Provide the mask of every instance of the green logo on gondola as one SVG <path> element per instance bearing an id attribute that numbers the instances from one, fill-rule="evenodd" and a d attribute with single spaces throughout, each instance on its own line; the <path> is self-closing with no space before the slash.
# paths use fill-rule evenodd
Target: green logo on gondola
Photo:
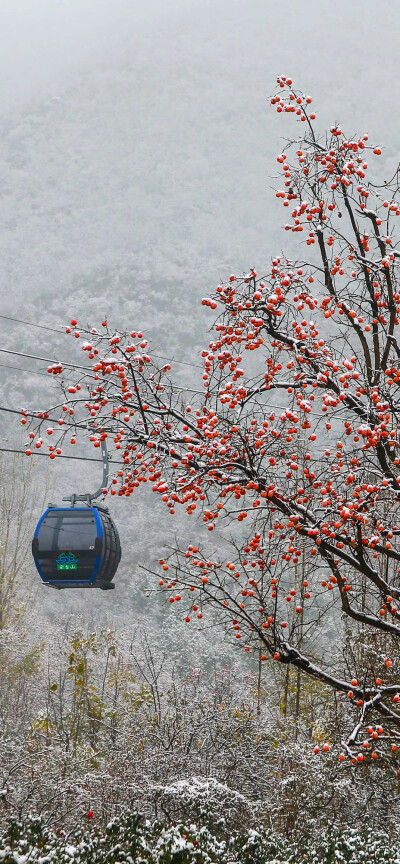
<path id="1" fill-rule="evenodd" d="M 73 552 L 63 552 L 59 554 L 56 560 L 56 564 L 57 570 L 76 570 L 78 565 L 78 559 Z"/>

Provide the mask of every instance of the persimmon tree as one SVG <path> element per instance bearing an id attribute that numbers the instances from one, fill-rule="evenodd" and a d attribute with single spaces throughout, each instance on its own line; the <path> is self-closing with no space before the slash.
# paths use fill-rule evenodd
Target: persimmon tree
<path id="1" fill-rule="evenodd" d="M 173 515 L 178 505 L 200 518 L 207 533 L 202 541 L 197 519 L 195 542 L 160 559 L 158 585 L 189 627 L 213 608 L 216 618 L 247 652 L 256 651 L 323 683 L 347 700 L 354 723 L 342 745 L 341 759 L 355 763 L 387 758 L 398 771 L 396 751 L 400 744 L 400 682 L 395 665 L 400 634 L 400 347 L 397 336 L 400 310 L 399 256 L 396 246 L 396 221 L 400 215 L 399 171 L 380 185 L 368 179 L 368 161 L 382 154 L 366 135 L 347 137 L 337 124 L 321 136 L 316 133 L 310 98 L 294 89 L 291 79 L 281 76 L 271 105 L 298 123 L 297 132 L 277 159 L 284 178 L 276 194 L 286 211 L 285 231 L 296 235 L 298 260 L 277 254 L 266 274 L 232 275 L 201 302 L 217 315 L 212 337 L 202 353 L 204 369 L 199 390 L 186 391 L 175 385 L 170 364 L 159 362 L 140 331 L 116 331 L 105 320 L 99 329 L 78 326 L 75 318 L 67 328 L 92 363 L 65 369 L 59 362 L 48 370 L 61 381 L 62 400 L 46 411 L 22 418 L 32 440 L 27 453 L 47 446 L 52 460 L 60 454 L 64 445 L 88 437 L 96 449 L 106 437 L 121 459 L 106 495 L 128 497 L 147 481 Z M 343 617 L 368 636 L 370 647 L 356 668 L 346 668 L 325 637 L 327 620 L 339 627 Z M 227 524 L 232 535 L 230 558 L 219 552 Z"/>

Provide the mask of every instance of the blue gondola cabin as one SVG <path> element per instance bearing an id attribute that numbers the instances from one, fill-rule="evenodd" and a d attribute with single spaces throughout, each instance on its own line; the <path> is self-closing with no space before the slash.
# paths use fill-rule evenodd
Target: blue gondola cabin
<path id="1" fill-rule="evenodd" d="M 105 590 L 115 588 L 112 580 L 118 567 L 121 555 L 121 550 L 118 532 L 106 508 L 93 506 L 62 508 L 49 506 L 37 524 L 32 544 L 32 550 L 36 567 L 44 584 L 59 589 L 66 588 L 97 587 Z"/>

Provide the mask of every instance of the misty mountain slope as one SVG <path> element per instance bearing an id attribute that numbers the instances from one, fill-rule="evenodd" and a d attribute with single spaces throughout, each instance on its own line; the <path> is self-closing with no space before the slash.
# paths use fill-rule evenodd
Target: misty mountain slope
<path id="1" fill-rule="evenodd" d="M 119 326 L 144 326 L 162 347 L 199 345 L 205 322 L 198 304 L 202 295 L 233 269 L 263 268 L 271 256 L 289 243 L 280 229 L 285 219 L 271 189 L 281 135 L 294 133 L 294 127 L 276 116 L 265 97 L 273 89 L 276 73 L 289 66 L 299 85 L 312 90 L 322 124 L 336 118 L 340 107 L 343 122 L 377 125 L 385 107 L 368 89 L 373 75 L 369 67 L 363 68 L 364 88 L 360 89 L 357 74 L 365 36 L 372 41 L 373 25 L 363 20 L 359 40 L 351 40 L 352 26 L 359 33 L 358 4 L 347 12 L 347 25 L 333 57 L 319 66 L 339 22 L 343 0 L 325 17 L 314 0 L 308 4 L 308 17 L 290 3 L 293 14 L 283 21 L 275 3 L 196 4 L 158 22 L 157 15 L 146 26 L 121 28 L 120 45 L 111 44 L 82 63 L 82 70 L 48 84 L 48 97 L 3 115 L 1 122 L 0 167 L 0 288 L 4 309 L 53 322 L 65 321 L 71 313 L 92 321 L 107 315 Z M 385 48 L 378 41 L 375 58 L 389 68 L 394 45 L 387 34 Z"/>
<path id="2" fill-rule="evenodd" d="M 11 283 L 15 289 L 11 307 L 37 309 L 45 306 L 53 319 L 83 312 L 93 315 L 111 311 L 117 321 L 129 311 L 132 321 L 145 317 L 152 322 L 172 304 L 171 315 L 187 316 L 208 285 L 226 275 L 229 261 L 224 245 L 227 233 L 232 234 L 230 258 L 251 260 L 254 209 L 258 207 L 255 230 L 264 210 L 264 194 L 259 182 L 263 162 L 258 146 L 252 148 L 246 124 L 241 127 L 241 106 L 229 106 L 229 79 L 213 88 L 213 69 L 199 77 L 198 70 L 162 57 L 156 75 L 135 65 L 109 72 L 100 70 L 70 91 L 29 113 L 3 135 L 0 150 L 0 174 L 3 191 L 0 204 L 1 249 L 3 262 L 2 289 Z M 264 125 L 265 100 L 261 93 L 257 123 Z M 249 210 L 243 231 L 243 209 Z M 201 100 L 196 92 L 201 81 Z M 253 123 L 252 140 L 256 141 Z"/>
<path id="3" fill-rule="evenodd" d="M 396 164 L 399 121 L 393 106 L 398 100 L 396 13 L 387 0 L 382 0 L 378 16 L 372 1 L 328 4 L 310 0 L 305 5 L 288 0 L 284 7 L 269 0 L 237 0 L 182 4 L 173 13 L 153 1 L 146 21 L 135 22 L 135 4 L 108 3 L 113 32 L 94 51 L 88 10 L 94 13 L 100 1 L 84 0 L 71 4 L 71 22 L 66 19 L 64 40 L 80 59 L 56 66 L 54 42 L 41 35 L 41 69 L 36 90 L 22 79 L 37 79 L 31 53 L 23 50 L 31 38 L 25 22 L 15 31 L 21 70 L 15 62 L 7 67 L 8 92 L 0 117 L 0 288 L 2 313 L 58 327 L 72 316 L 96 324 L 106 316 L 115 327 L 142 328 L 153 340 L 153 352 L 197 362 L 212 316 L 203 311 L 199 300 L 221 279 L 255 265 L 260 272 L 282 247 L 293 256 L 304 253 L 281 228 L 286 219 L 273 191 L 277 152 L 282 151 L 282 136 L 297 134 L 290 120 L 278 117 L 266 100 L 278 73 L 292 74 L 296 84 L 313 94 L 320 129 L 338 119 L 349 133 L 368 131 L 389 149 L 383 165 Z M 120 586 L 106 602 L 103 594 L 51 594 L 45 603 L 55 622 L 67 614 L 124 616 L 127 599 L 142 608 L 136 578 L 138 562 L 152 563 L 165 543 L 174 541 L 175 530 L 190 532 L 184 519 L 175 521 L 145 494 L 126 502 L 116 501 L 112 509 L 125 544 Z M 56 359 L 83 358 L 74 340 L 50 332 L 26 328 L 0 319 L 2 346 Z M 44 406 L 59 401 L 52 378 L 26 375 L 0 367 L 0 396 L 4 405 Z M 97 487 L 97 465 L 63 462 L 50 467 L 43 458 L 40 469 L 50 482 L 49 497 L 58 499 L 73 489 Z M 26 435 L 2 414 L 2 441 L 8 437 L 8 446 L 23 446 Z M 178 381 L 186 386 L 197 386 L 201 371 L 177 366 Z M 5 361 L 44 371 L 46 363 L 2 357 Z M 85 15 L 85 26 L 79 26 L 78 11 Z M 192 522 L 190 540 L 200 532 Z M 13 92 L 26 95 L 13 101 Z M 91 452 L 80 445 L 79 454 Z"/>

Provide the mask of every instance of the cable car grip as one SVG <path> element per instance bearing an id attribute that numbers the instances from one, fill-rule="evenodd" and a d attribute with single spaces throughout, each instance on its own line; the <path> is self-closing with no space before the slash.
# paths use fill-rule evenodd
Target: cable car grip
<path id="1" fill-rule="evenodd" d="M 109 474 L 109 456 L 105 440 L 101 440 L 101 451 L 103 467 L 102 485 L 93 493 L 78 494 L 74 493 L 70 496 L 63 497 L 63 501 L 70 502 L 72 507 L 74 507 L 76 503 L 82 501 L 88 504 L 89 508 L 91 506 L 92 502 L 102 495 L 103 489 L 107 487 Z"/>

